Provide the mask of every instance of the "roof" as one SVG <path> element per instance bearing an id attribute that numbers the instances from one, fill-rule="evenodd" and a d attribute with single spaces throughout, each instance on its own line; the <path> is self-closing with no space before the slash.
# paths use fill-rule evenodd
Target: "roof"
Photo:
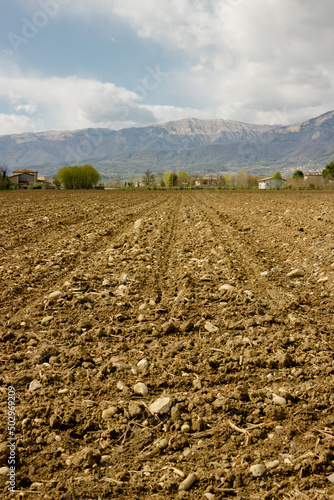
<path id="1" fill-rule="evenodd" d="M 287 182 L 287 180 L 283 178 L 281 179 L 276 179 L 276 178 L 272 176 L 273 177 L 269 177 L 261 179 L 258 181 L 261 182 L 275 179 L 276 180 L 281 180 L 285 182 Z"/>
<path id="2" fill-rule="evenodd" d="M 38 171 L 37 170 L 33 170 L 26 168 L 25 169 L 17 170 L 13 171 L 13 174 L 20 173 L 38 173 Z"/>
<path id="3" fill-rule="evenodd" d="M 213 176 L 214 177 L 203 177 L 195 179 L 196 182 L 201 181 L 216 181 L 218 180 L 217 177 Z"/>

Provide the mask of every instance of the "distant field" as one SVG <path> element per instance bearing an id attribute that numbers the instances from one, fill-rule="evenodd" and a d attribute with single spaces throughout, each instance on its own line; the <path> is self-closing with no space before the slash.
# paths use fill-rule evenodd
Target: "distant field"
<path id="1" fill-rule="evenodd" d="M 41 498 L 180 499 L 178 490 L 183 474 L 196 473 L 197 479 L 183 498 L 202 499 L 209 490 L 219 499 L 227 493 L 242 498 L 333 498 L 334 484 L 328 479 L 334 471 L 334 384 L 333 345 L 334 282 L 334 192 L 170 191 L 52 191 L 0 192 L 0 296 L 1 410 L 6 415 L 7 385 L 16 387 L 17 489 L 38 491 Z M 163 395 L 171 399 L 160 415 L 151 404 Z M 0 467 L 6 464 L 6 448 L 2 448 Z M 0 476 L 0 486 L 7 492 L 4 476 Z M 257 478 L 252 466 L 261 464 Z M 39 381 L 36 390 L 30 382 Z"/>

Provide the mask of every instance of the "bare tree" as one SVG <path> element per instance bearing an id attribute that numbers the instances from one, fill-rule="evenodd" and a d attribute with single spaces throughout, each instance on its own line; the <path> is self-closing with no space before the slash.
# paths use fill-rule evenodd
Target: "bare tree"
<path id="1" fill-rule="evenodd" d="M 217 176 L 217 183 L 218 187 L 225 187 L 226 185 L 226 180 L 222 174 L 218 173 Z"/>
<path id="2" fill-rule="evenodd" d="M 10 181 L 8 175 L 8 168 L 7 164 L 3 163 L 5 164 L 0 164 L 0 189 L 2 190 L 11 188 L 10 187 Z"/>
<path id="3" fill-rule="evenodd" d="M 142 178 L 142 180 L 145 186 L 149 189 L 153 186 L 155 177 L 151 170 L 146 170 Z"/>
<path id="4" fill-rule="evenodd" d="M 1 177 L 3 177 L 7 175 L 8 167 L 6 163 L 2 164 L 0 164 L 0 173 Z"/>

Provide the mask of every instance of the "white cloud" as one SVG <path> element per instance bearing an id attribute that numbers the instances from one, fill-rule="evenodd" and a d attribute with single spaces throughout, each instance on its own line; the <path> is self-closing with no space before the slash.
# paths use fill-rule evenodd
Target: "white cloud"
<path id="1" fill-rule="evenodd" d="M 31 98 L 28 102 L 24 103 L 23 103 L 19 95 L 13 94 L 13 92 L 9 92 L 9 99 L 11 103 L 12 109 L 17 112 L 24 112 L 30 115 L 35 113 L 36 112 L 38 107 L 36 103 Z"/>
<path id="2" fill-rule="evenodd" d="M 117 16 L 134 28 L 140 37 L 154 39 L 166 45 L 184 49 L 186 52 L 214 44 L 221 38 L 221 18 L 245 0 L 160 0 L 158 6 L 155 0 L 109 0 L 71 0 L 71 2 L 62 9 L 61 13 L 65 15 L 90 17 L 96 15 L 108 16 L 114 20 Z"/>
<path id="3" fill-rule="evenodd" d="M 13 111 L 18 112 L 20 117 L 18 124 L 25 126 L 29 118 L 23 116 L 26 112 L 29 116 L 30 130 L 33 123 L 35 128 L 73 129 L 97 126 L 108 126 L 118 128 L 124 124 L 129 125 L 137 122 L 148 120 L 149 116 L 143 116 L 136 100 L 138 96 L 132 92 L 109 83 L 103 83 L 97 80 L 81 79 L 76 77 L 58 78 L 40 78 L 36 76 L 0 74 L 0 98 L 9 102 Z M 154 117 L 150 115 L 151 121 L 154 121 Z"/>
<path id="4" fill-rule="evenodd" d="M 157 123 L 165 123 L 171 121 L 181 120 L 185 118 L 191 118 L 208 119 L 212 118 L 212 110 L 201 110 L 187 107 L 163 106 L 151 106 L 147 105 L 145 108 L 151 111 L 155 118 Z"/>
<path id="5" fill-rule="evenodd" d="M 35 126 L 38 125 L 29 117 L 23 115 L 15 114 L 0 114 L 0 135 L 18 134 L 24 132 L 35 132 L 39 129 Z"/>
<path id="6" fill-rule="evenodd" d="M 334 14 L 334 1 L 327 0 L 202 0 L 131 0 L 53 0 L 59 3 L 58 18 L 71 17 L 76 23 L 83 16 L 97 26 L 100 18 L 120 21 L 132 27 L 137 36 L 161 45 L 161 62 L 157 54 L 157 64 L 171 75 L 154 89 L 154 102 L 160 105 L 151 106 L 150 95 L 137 88 L 133 91 L 94 79 L 85 79 L 73 76 L 66 78 L 45 78 L 22 75 L 18 68 L 0 72 L 0 98 L 6 99 L 11 108 L 12 121 L 17 116 L 19 128 L 26 126 L 39 128 L 72 129 L 103 126 L 118 129 L 193 116 L 197 117 L 234 119 L 256 123 L 293 123 L 315 116 L 334 108 L 334 61 L 332 55 L 334 36 L 332 25 Z M 165 69 L 162 64 L 166 52 L 182 55 L 183 66 L 176 63 Z M 15 0 L 21 2 L 32 19 L 37 7 L 35 0 Z M 177 98 L 178 106 L 169 105 Z"/>
<path id="7" fill-rule="evenodd" d="M 190 96 L 197 107 L 211 108 L 222 118 L 239 119 L 260 123 L 274 123 L 280 117 L 284 122 L 299 121 L 327 111 L 333 107 L 334 90 L 334 67 L 332 61 L 332 49 L 334 45 L 334 32 L 331 25 L 334 15 L 334 3 L 330 0 L 321 0 L 315 3 L 310 0 L 255 0 L 251 2 L 244 0 L 169 0 L 159 2 L 159 9 L 155 0 L 113 0 L 112 12 L 130 24 L 137 32 L 138 36 L 151 38 L 168 47 L 181 50 L 188 55 L 188 67 L 175 69 L 175 79 L 171 84 L 183 89 L 183 97 Z"/>
<path id="8" fill-rule="evenodd" d="M 90 79 L 81 79 L 74 76 L 65 78 L 44 78 L 19 74 L 16 70 L 14 75 L 0 74 L 0 99 L 7 101 L 13 110 L 10 115 L 1 114 L 0 129 L 1 134 L 17 133 L 21 132 L 54 129 L 60 130 L 99 127 L 118 129 L 134 126 L 140 126 L 168 120 L 177 117 L 183 118 L 186 114 L 191 113 L 192 115 L 201 113 L 197 110 L 192 110 L 170 106 L 151 106 L 144 103 L 143 95 L 112 84 Z"/>
<path id="9" fill-rule="evenodd" d="M 112 0 L 107 4 L 102 0 L 80 0 L 80 8 L 77 3 L 75 7 L 86 13 L 93 8 L 102 10 L 106 15 L 119 17 L 133 28 L 139 37 L 152 39 L 160 43 L 165 49 L 181 50 L 189 62 L 182 68 L 175 68 L 173 80 L 169 87 L 178 86 L 180 99 L 190 99 L 199 108 L 216 110 L 215 114 L 223 118 L 238 119 L 256 122 L 276 122 L 279 115 L 286 122 L 302 120 L 333 108 L 334 88 L 334 65 L 332 55 L 334 40 L 332 21 L 334 17 L 334 3 L 330 0 L 321 0 L 315 3 L 311 0 L 220 0 L 160 0 L 158 6 L 155 0 Z"/>

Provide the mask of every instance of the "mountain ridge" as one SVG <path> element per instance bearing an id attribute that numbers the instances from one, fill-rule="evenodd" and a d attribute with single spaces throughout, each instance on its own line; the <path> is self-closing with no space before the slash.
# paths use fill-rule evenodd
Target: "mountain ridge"
<path id="1" fill-rule="evenodd" d="M 0 136 L 0 163 L 6 163 L 11 170 L 18 168 L 36 168 L 44 175 L 53 175 L 60 166 L 91 163 L 102 173 L 108 176 L 126 177 L 140 175 L 148 168 L 154 171 L 163 171 L 171 169 L 184 169 L 191 172 L 202 171 L 223 171 L 244 168 L 255 173 L 267 174 L 271 169 L 280 168 L 286 175 L 298 167 L 320 168 L 334 156 L 334 111 L 330 111 L 317 117 L 293 125 L 259 125 L 224 119 L 204 120 L 190 118 L 142 127 L 134 127 L 117 130 L 102 128 L 90 128 L 71 131 L 47 131 L 6 135 Z"/>

